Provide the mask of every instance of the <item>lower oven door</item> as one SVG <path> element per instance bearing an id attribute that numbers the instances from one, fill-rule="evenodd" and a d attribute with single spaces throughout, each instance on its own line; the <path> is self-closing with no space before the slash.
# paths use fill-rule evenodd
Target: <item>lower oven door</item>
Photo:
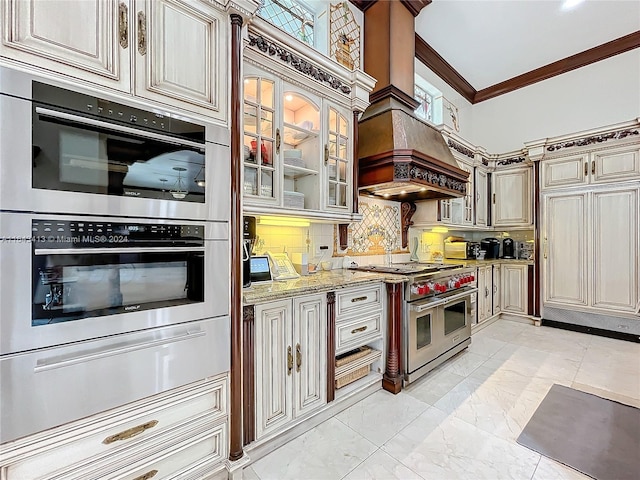
<path id="1" fill-rule="evenodd" d="M 438 298 L 422 302 L 413 302 L 406 307 L 405 343 L 406 359 L 405 380 L 412 381 L 440 364 L 467 346 L 470 342 L 473 305 L 472 299 L 476 288 L 466 288 Z"/>

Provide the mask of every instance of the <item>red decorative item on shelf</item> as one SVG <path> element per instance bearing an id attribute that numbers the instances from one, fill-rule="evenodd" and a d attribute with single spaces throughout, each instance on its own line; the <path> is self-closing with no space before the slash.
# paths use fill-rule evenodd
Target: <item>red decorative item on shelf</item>
<path id="1" fill-rule="evenodd" d="M 269 156 L 269 153 L 264 142 L 261 142 L 261 152 L 262 164 L 266 165 L 270 165 L 271 163 Z M 255 155 L 257 148 L 257 143 L 255 140 L 251 140 L 251 152 Z"/>

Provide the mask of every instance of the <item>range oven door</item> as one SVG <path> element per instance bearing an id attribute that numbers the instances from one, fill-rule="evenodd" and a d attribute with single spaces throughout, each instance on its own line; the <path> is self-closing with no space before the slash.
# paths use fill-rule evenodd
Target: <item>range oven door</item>
<path id="1" fill-rule="evenodd" d="M 143 219 L 91 217 L 74 217 L 36 214 L 0 213 L 0 264 L 3 272 L 0 278 L 0 295 L 2 303 L 0 355 L 44 348 L 213 317 L 229 315 L 229 255 L 228 224 L 221 222 L 177 222 Z"/>
<path id="2" fill-rule="evenodd" d="M 141 108 L 132 99 L 130 104 L 119 103 L 81 91 L 76 87 L 52 85 L 50 81 L 0 67 L 0 210 L 142 217 L 226 220 L 229 214 L 230 188 L 229 133 L 227 129 L 162 111 Z"/>
<path id="3" fill-rule="evenodd" d="M 405 342 L 406 360 L 405 377 L 407 381 L 412 381 L 437 366 L 469 344 L 470 340 L 473 305 L 472 299 L 476 291 L 476 287 L 468 287 L 456 291 L 423 301 L 419 300 L 406 305 L 405 320 Z"/>

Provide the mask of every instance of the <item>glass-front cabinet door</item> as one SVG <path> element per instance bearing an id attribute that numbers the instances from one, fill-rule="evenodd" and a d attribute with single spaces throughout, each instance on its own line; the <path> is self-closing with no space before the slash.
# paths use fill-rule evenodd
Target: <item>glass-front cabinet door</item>
<path id="1" fill-rule="evenodd" d="M 349 140 L 351 131 L 348 117 L 340 110 L 333 106 L 328 106 L 328 142 L 325 147 L 324 160 L 326 168 L 327 187 L 326 196 L 326 205 L 329 209 L 337 207 L 346 209 L 349 205 L 349 191 L 350 155 L 350 144 Z"/>
<path id="2" fill-rule="evenodd" d="M 276 120 L 275 99 L 275 84 L 273 80 L 257 76 L 246 76 L 244 82 L 244 139 L 243 143 L 244 173 L 244 195 L 249 196 L 274 200 L 277 192 L 276 169 L 276 140 L 278 133 L 275 124 Z"/>
<path id="3" fill-rule="evenodd" d="M 245 64 L 243 105 L 244 181 L 244 201 L 246 211 L 284 213 L 295 214 L 299 211 L 305 211 L 312 216 L 325 217 L 336 215 L 347 217 L 351 215 L 351 132 L 352 128 L 350 110 L 339 106 L 303 88 L 291 84 L 282 78 L 268 73 L 252 65 Z"/>
<path id="4" fill-rule="evenodd" d="M 283 184 L 283 207 L 287 208 L 317 210 L 320 208 L 319 200 L 320 166 L 321 151 L 320 142 L 320 109 L 319 100 L 314 99 L 309 95 L 285 84 L 282 96 L 283 132 L 282 136 Z"/>

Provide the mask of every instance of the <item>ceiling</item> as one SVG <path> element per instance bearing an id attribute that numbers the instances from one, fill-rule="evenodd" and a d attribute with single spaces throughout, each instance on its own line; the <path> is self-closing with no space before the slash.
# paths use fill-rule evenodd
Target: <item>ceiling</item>
<path id="1" fill-rule="evenodd" d="M 439 62 L 429 67 L 435 71 L 450 68 L 443 78 L 459 91 L 466 90 L 464 96 L 474 103 L 506 92 L 497 87 L 510 82 L 512 87 L 519 83 L 529 84 L 582 65 L 586 59 L 591 62 L 606 58 L 615 53 L 635 48 L 635 53 L 640 54 L 640 0 L 588 0 L 570 9 L 562 9 L 562 0 L 433 0 L 420 11 L 415 21 L 416 34 L 424 40 L 423 50 L 416 44 L 416 56 L 420 59 L 420 50 L 425 57 L 440 56 Z M 573 61 L 562 60 L 576 55 Z M 608 47 L 602 45 L 613 41 Z"/>

